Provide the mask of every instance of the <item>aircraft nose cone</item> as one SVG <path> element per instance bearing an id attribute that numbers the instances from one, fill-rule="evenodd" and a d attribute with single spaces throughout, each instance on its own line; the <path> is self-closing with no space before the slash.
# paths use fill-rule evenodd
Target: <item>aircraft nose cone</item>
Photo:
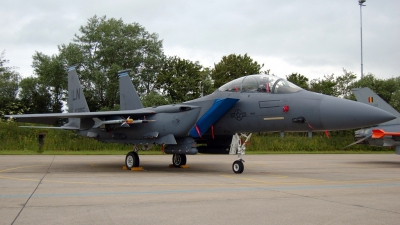
<path id="1" fill-rule="evenodd" d="M 395 116 L 385 111 L 375 107 L 362 103 L 354 101 L 343 99 L 338 98 L 330 96 L 325 96 L 321 102 L 320 109 L 320 113 L 321 123 L 325 130 L 340 130 L 353 129 L 357 128 L 370 126 L 385 122 L 396 118 Z"/>

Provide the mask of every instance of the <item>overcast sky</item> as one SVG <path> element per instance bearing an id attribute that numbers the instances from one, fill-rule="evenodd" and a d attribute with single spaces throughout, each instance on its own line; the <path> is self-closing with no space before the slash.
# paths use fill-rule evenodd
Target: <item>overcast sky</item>
<path id="1" fill-rule="evenodd" d="M 283 77 L 295 71 L 311 79 L 321 77 L 327 74 L 343 75 L 342 68 L 355 73 L 360 77 L 360 7 L 357 0 L 336 0 L 332 1 L 314 0 L 301 1 L 297 0 L 278 1 L 274 0 L 226 0 L 214 1 L 200 0 L 196 1 L 184 0 L 112 0 L 87 0 L 83 1 L 71 0 L 66 1 L 56 0 L 10 0 L 1 2 L 0 15 L 0 52 L 5 51 L 5 58 L 11 61 L 7 66 L 16 66 L 23 77 L 33 75 L 32 65 L 32 55 L 37 51 L 49 55 L 58 53 L 57 45 L 71 43 L 75 33 L 79 33 L 79 27 L 87 25 L 87 20 L 95 15 L 120 18 L 126 23 L 138 22 L 149 32 L 157 33 L 162 40 L 165 54 L 169 56 L 176 56 L 193 61 L 199 61 L 201 65 L 211 67 L 220 61 L 222 57 L 231 54 L 247 54 L 274 74 Z M 382 79 L 400 76 L 400 0 L 367 0 L 362 10 L 363 32 L 364 74 L 371 73 Z"/>

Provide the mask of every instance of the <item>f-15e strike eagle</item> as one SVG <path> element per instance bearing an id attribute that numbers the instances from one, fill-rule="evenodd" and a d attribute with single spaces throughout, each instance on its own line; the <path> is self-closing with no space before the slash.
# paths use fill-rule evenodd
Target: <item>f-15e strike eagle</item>
<path id="1" fill-rule="evenodd" d="M 392 114 L 378 108 L 361 103 L 307 91 L 279 77 L 262 74 L 245 76 L 229 82 L 219 88 L 212 94 L 184 103 L 143 108 L 136 91 L 126 70 L 118 73 L 120 81 L 120 111 L 90 112 L 74 66 L 68 70 L 68 113 L 6 115 L 22 122 L 45 124 L 52 124 L 60 118 L 68 118 L 68 123 L 60 127 L 46 127 L 56 129 L 73 130 L 84 136 L 94 138 L 100 141 L 133 144 L 135 149 L 126 155 L 125 164 L 128 169 L 139 166 L 139 157 L 137 153 L 140 147 L 145 148 L 154 144 L 163 145 L 165 154 L 173 154 L 172 159 L 174 167 L 179 167 L 186 164 L 186 155 L 193 155 L 199 153 L 219 154 L 223 153 L 238 154 L 238 159 L 233 162 L 232 168 L 234 173 L 242 173 L 244 169 L 242 156 L 245 154 L 246 144 L 254 132 L 278 132 L 282 131 L 297 132 L 336 130 L 343 130 L 369 126 L 391 120 L 395 118 Z"/>
<path id="2" fill-rule="evenodd" d="M 358 144 L 367 144 L 372 146 L 385 147 L 395 147 L 395 153 L 400 155 L 400 113 L 396 110 L 389 104 L 381 98 L 368 87 L 362 88 L 356 88 L 352 89 L 357 101 L 379 108 L 384 110 L 396 116 L 396 118 L 387 122 L 379 124 L 375 126 L 368 128 L 360 129 L 355 131 L 355 142 L 349 145 Z"/>

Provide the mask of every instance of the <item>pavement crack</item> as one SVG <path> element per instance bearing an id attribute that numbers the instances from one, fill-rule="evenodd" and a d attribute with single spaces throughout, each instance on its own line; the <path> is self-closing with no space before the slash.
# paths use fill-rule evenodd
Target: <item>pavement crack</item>
<path id="1" fill-rule="evenodd" d="M 12 225 L 13 225 L 27 205 L 31 198 L 35 193 L 38 188 L 47 174 L 50 173 L 49 171 L 54 161 L 55 157 L 54 155 L 53 158 L 46 172 L 40 180 L 35 188 L 26 201 L 23 205 L 21 209 L 11 224 Z"/>

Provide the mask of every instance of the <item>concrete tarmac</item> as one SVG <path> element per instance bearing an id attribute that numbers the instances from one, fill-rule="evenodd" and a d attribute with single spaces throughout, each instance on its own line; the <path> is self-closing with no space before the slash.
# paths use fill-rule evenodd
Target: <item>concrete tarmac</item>
<path id="1" fill-rule="evenodd" d="M 375 224 L 400 224 L 400 156 L 393 154 L 369 154 L 367 155 L 245 155 L 245 171 L 241 174 L 234 174 L 231 167 L 236 155 L 206 155 L 188 156 L 188 168 L 170 168 L 171 155 L 140 155 L 141 165 L 145 171 L 132 171 L 122 170 L 126 156 L 0 156 L 0 224 L 58 224 L 227 224 Z"/>

